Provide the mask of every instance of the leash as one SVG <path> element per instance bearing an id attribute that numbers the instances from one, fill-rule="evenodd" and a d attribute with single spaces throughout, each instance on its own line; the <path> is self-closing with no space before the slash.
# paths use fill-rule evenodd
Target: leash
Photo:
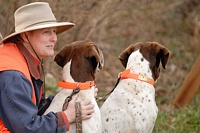
<path id="1" fill-rule="evenodd" d="M 85 90 L 92 87 L 93 86 L 95 86 L 94 79 L 93 81 L 89 81 L 84 83 L 78 82 L 72 82 L 62 81 L 61 83 L 61 81 L 57 83 L 58 87 L 62 87 L 64 89 L 71 89 L 73 90 L 71 94 L 66 98 L 64 103 L 63 106 L 62 111 L 66 110 L 68 106 L 68 104 L 71 100 L 73 96 L 79 92 L 81 90 Z"/>
<path id="2" fill-rule="evenodd" d="M 75 105 L 76 119 L 76 133 L 82 133 L 82 125 L 81 112 L 81 106 L 80 102 L 76 102 Z"/>
<path id="3" fill-rule="evenodd" d="M 75 120 L 76 126 L 76 133 L 82 133 L 82 126 L 81 111 L 81 106 L 80 102 L 76 102 L 75 105 L 75 112 L 76 116 Z M 76 88 L 78 89 L 73 90 L 71 94 L 66 98 L 62 108 L 62 111 L 66 110 L 70 101 L 72 100 L 72 97 L 80 91 L 80 88 Z"/>
<path id="4" fill-rule="evenodd" d="M 76 88 L 78 89 L 73 90 L 71 94 L 68 96 L 67 97 L 65 100 L 64 105 L 63 103 L 62 111 L 66 110 L 70 101 L 72 100 L 72 97 L 80 91 L 80 88 Z"/>
<path id="5" fill-rule="evenodd" d="M 125 71 L 119 73 L 117 82 L 116 83 L 113 89 L 103 97 L 97 97 L 96 99 L 97 101 L 101 101 L 103 100 L 105 101 L 108 97 L 114 90 L 120 81 L 121 79 L 125 79 L 129 78 L 133 79 L 138 80 L 149 83 L 149 84 L 154 85 L 155 81 L 151 78 L 138 74 L 130 73 L 130 69 L 128 69 L 124 70 Z"/>
<path id="6" fill-rule="evenodd" d="M 85 82 L 86 83 L 74 82 L 76 83 L 72 82 L 74 83 L 70 82 L 59 82 L 57 83 L 59 87 L 61 87 L 67 89 L 71 89 L 73 90 L 71 94 L 66 98 L 62 108 L 62 111 L 66 110 L 70 101 L 71 101 L 73 96 L 78 93 L 81 91 L 79 90 L 85 90 L 92 87 L 93 86 L 95 86 L 94 79 L 93 81 Z M 82 133 L 82 121 L 81 114 L 82 116 L 81 111 L 81 104 L 80 102 L 76 102 L 75 104 L 75 108 L 76 120 L 75 118 L 76 126 L 76 133 Z"/>
<path id="7" fill-rule="evenodd" d="M 112 92 L 114 91 L 120 80 L 120 76 L 117 80 L 117 81 L 113 89 L 108 93 L 104 96 L 102 97 L 97 97 L 96 100 L 97 102 L 101 101 L 105 101 Z"/>

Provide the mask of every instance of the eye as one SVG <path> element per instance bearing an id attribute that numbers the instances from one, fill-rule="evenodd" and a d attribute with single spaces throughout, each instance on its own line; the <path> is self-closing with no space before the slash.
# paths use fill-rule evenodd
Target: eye
<path id="1" fill-rule="evenodd" d="M 141 61 L 144 61 L 144 58 L 141 58 Z"/>
<path id="2" fill-rule="evenodd" d="M 54 29 L 53 32 L 56 33 L 57 31 L 57 29 Z"/>
<path id="3" fill-rule="evenodd" d="M 47 33 L 48 34 L 52 33 L 48 30 L 46 30 L 44 31 L 45 35 Z"/>
<path id="4" fill-rule="evenodd" d="M 56 28 L 51 29 L 53 28 L 49 29 L 51 28 L 47 29 L 44 29 L 43 33 L 46 34 L 50 34 L 48 35 L 52 34 L 56 34 L 57 30 Z"/>

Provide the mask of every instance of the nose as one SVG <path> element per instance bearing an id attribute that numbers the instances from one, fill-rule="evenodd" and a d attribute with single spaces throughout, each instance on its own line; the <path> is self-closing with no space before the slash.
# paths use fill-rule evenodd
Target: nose
<path id="1" fill-rule="evenodd" d="M 55 43 L 57 42 L 57 35 L 54 31 L 53 33 L 52 31 L 51 38 L 50 40 Z"/>

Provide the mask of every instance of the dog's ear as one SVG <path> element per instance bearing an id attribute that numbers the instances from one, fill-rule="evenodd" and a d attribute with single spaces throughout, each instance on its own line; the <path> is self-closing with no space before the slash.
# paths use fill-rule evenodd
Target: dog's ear
<path id="1" fill-rule="evenodd" d="M 139 43 L 133 44 L 132 44 L 128 47 L 121 53 L 120 53 L 119 57 L 118 57 L 122 65 L 126 68 L 126 67 L 128 60 L 129 57 L 131 53 L 139 48 L 140 42 Z"/>
<path id="2" fill-rule="evenodd" d="M 102 52 L 101 49 L 98 48 L 97 45 L 92 42 L 86 42 L 86 49 L 85 49 L 86 51 L 84 56 L 87 58 L 91 59 L 91 60 L 96 72 L 97 72 L 103 68 L 104 62 L 104 57 Z"/>
<path id="3" fill-rule="evenodd" d="M 170 54 L 168 49 L 166 48 L 162 48 L 160 51 L 161 55 L 160 56 L 162 65 L 164 69 L 166 69 L 166 65 L 168 61 L 169 57 Z"/>
<path id="4" fill-rule="evenodd" d="M 169 57 L 170 54 L 168 49 L 165 47 L 157 43 L 153 42 L 152 45 L 154 45 L 153 48 L 152 52 L 150 53 L 152 53 L 151 57 L 154 58 L 155 58 L 155 63 L 152 67 L 152 68 L 154 75 L 153 77 L 156 79 L 159 77 L 160 70 L 159 66 L 161 61 L 161 63 L 163 68 L 166 69 L 166 65 L 168 61 Z"/>
<path id="5" fill-rule="evenodd" d="M 160 45 L 156 45 L 155 52 L 156 50 L 156 65 L 158 68 L 161 60 L 162 67 L 165 69 L 166 69 L 166 65 L 168 61 L 169 57 L 170 54 L 168 49 L 165 47 L 159 44 Z"/>
<path id="6" fill-rule="evenodd" d="M 70 61 L 70 57 L 73 56 L 73 47 L 69 46 L 69 44 L 65 44 L 67 45 L 63 47 L 65 48 L 61 48 L 63 49 L 55 56 L 54 60 L 60 67 L 64 67 L 65 64 Z"/>

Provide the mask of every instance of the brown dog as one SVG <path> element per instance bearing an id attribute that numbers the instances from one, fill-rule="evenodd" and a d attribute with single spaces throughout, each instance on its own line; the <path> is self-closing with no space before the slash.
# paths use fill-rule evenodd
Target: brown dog
<path id="1" fill-rule="evenodd" d="M 47 110 L 46 110 L 45 114 L 51 111 L 56 112 L 62 111 L 63 104 L 67 96 L 71 94 L 73 89 L 81 88 L 80 89 L 79 96 L 77 100 L 77 102 L 79 102 L 85 99 L 90 99 L 94 105 L 94 113 L 92 114 L 92 118 L 83 121 L 82 124 L 82 131 L 85 133 L 101 133 L 102 131 L 100 111 L 95 99 L 94 94 L 95 82 L 94 84 L 95 74 L 97 72 L 103 68 L 104 60 L 102 52 L 97 46 L 97 45 L 90 41 L 78 41 L 70 44 L 68 44 L 56 55 L 55 60 L 56 63 L 63 68 L 63 81 L 65 82 L 59 82 L 59 85 L 62 87 L 58 94 L 55 96 L 51 104 Z M 75 133 L 76 129 L 76 127 L 74 123 L 70 124 L 70 128 L 69 133 Z M 88 86 L 89 84 L 89 87 L 85 87 Z"/>

